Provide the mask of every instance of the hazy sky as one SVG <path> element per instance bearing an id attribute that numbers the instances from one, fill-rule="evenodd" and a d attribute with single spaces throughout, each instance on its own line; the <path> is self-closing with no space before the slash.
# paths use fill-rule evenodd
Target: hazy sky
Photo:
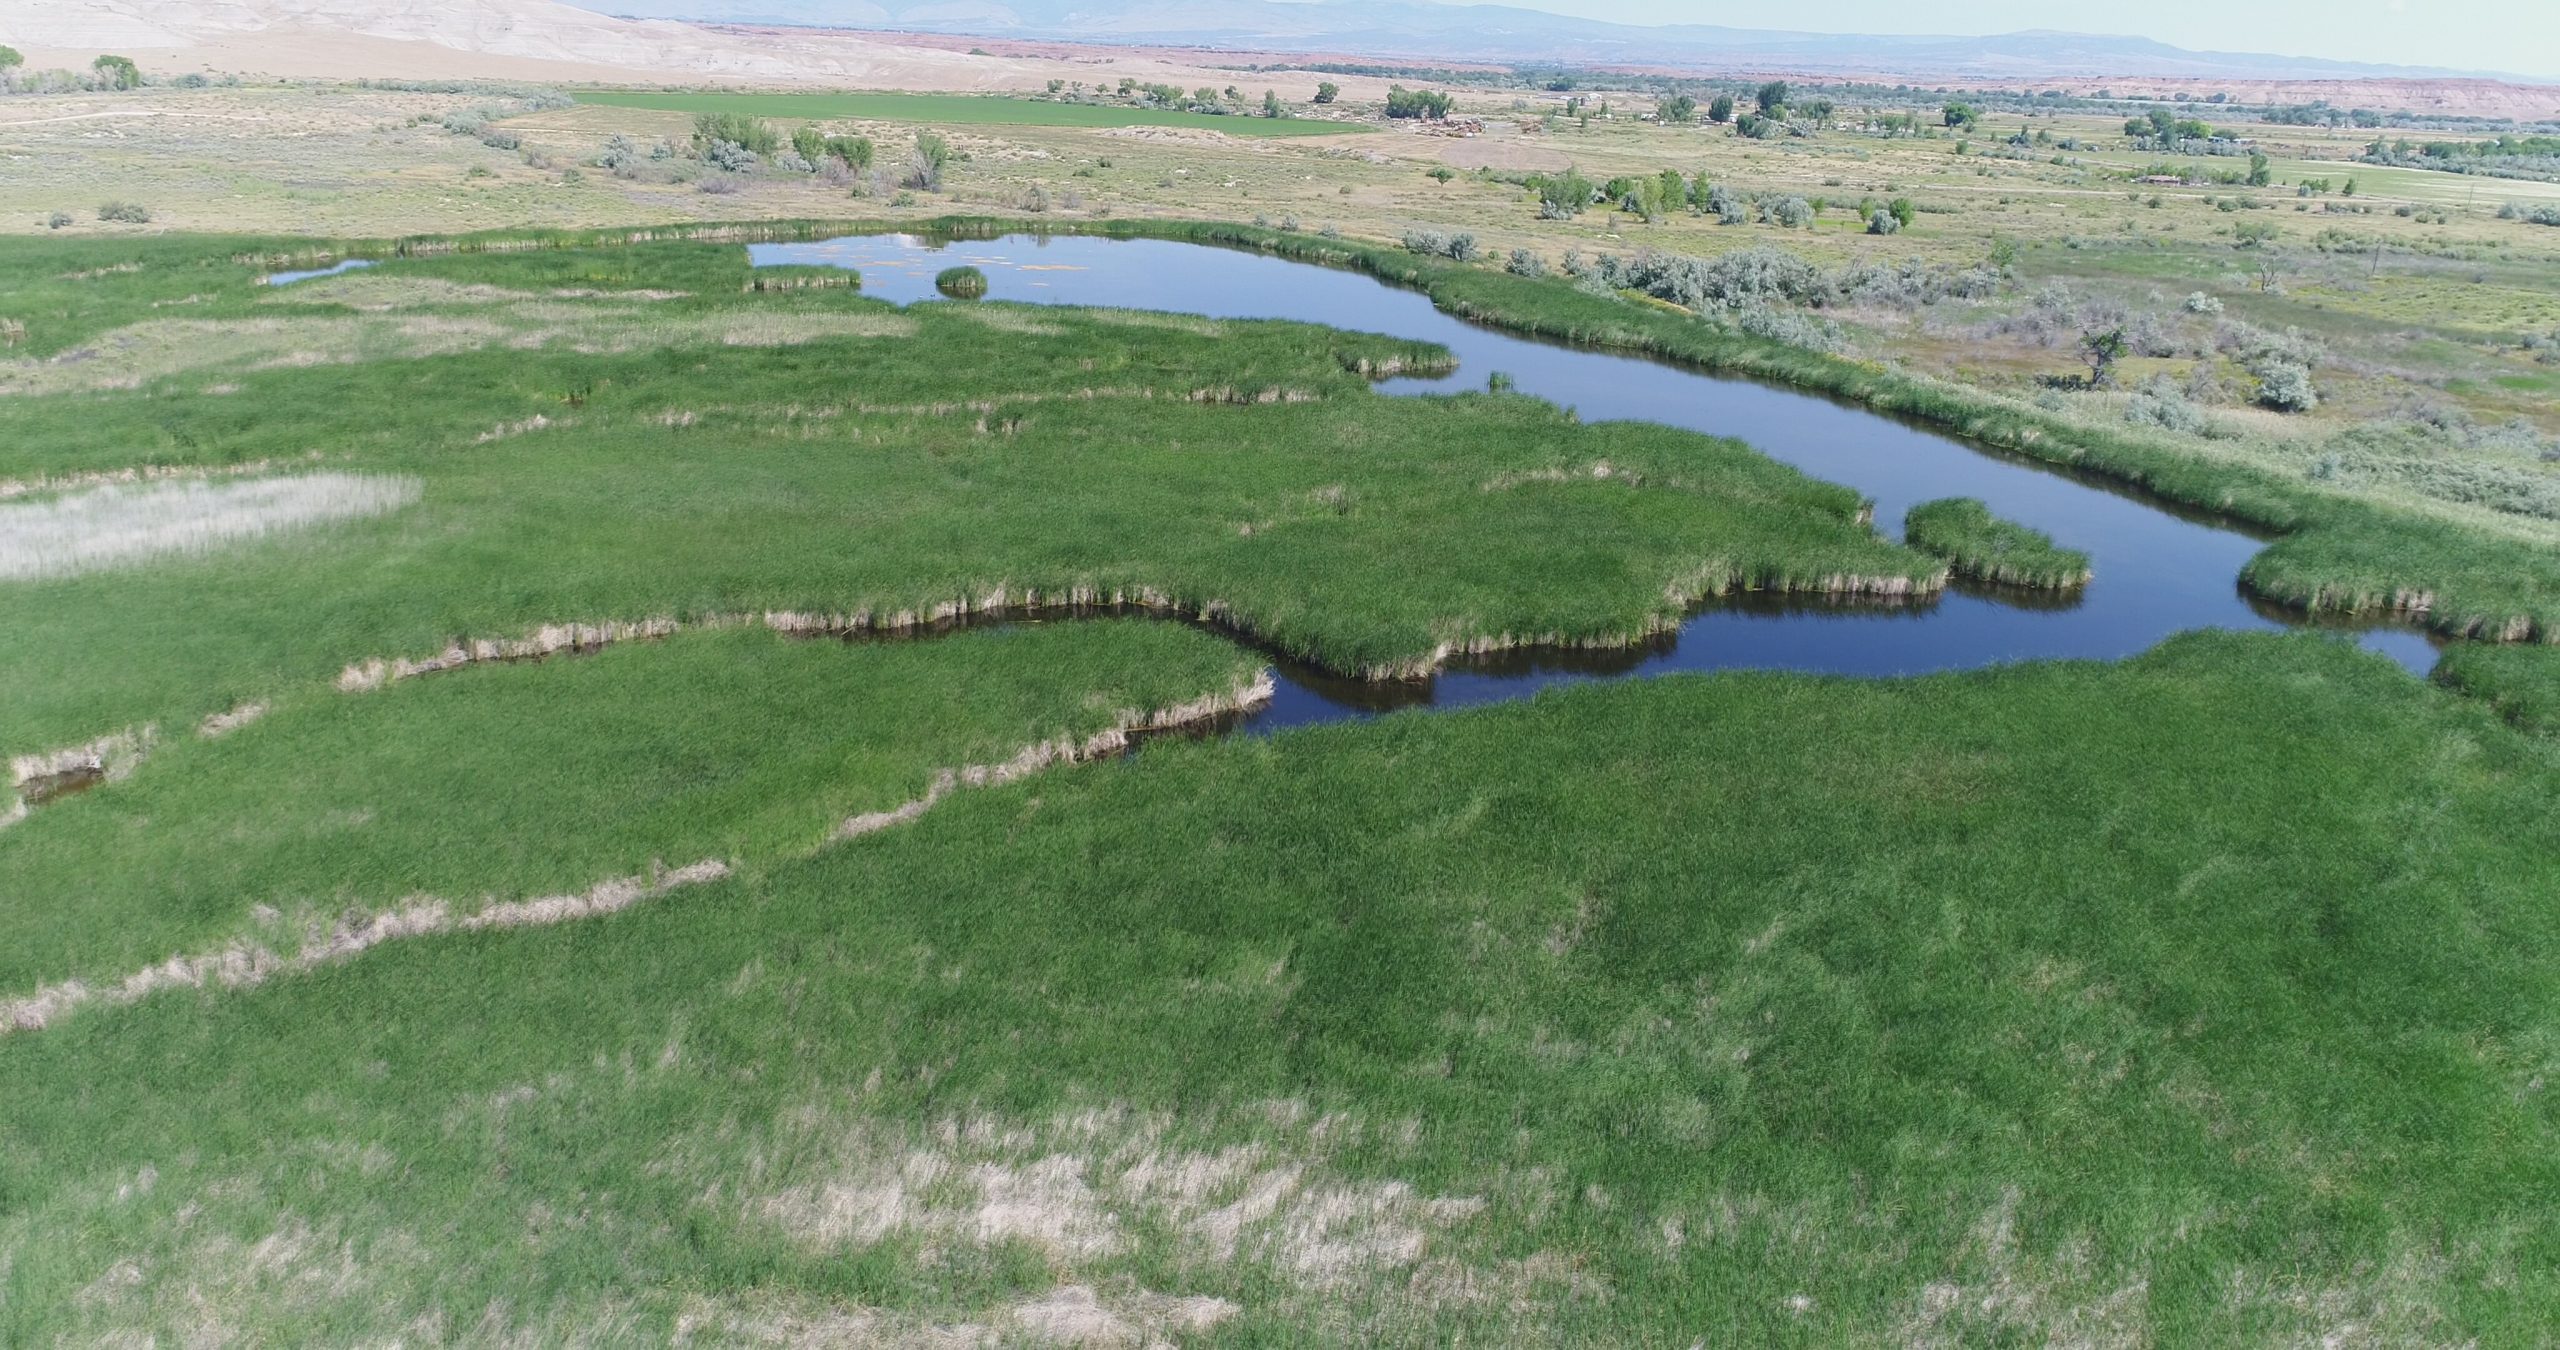
<path id="1" fill-rule="evenodd" d="M 1737 8 L 1688 0 L 1497 0 L 1504 3 L 1590 18 L 1649 24 L 1688 22 L 1816 32 L 1983 34 L 2035 29 L 2138 35 L 2193 49 L 2257 52 L 2560 77 L 2560 4 L 2552 0 L 2151 0 L 2129 7 L 2075 7 L 2018 0 L 1976 0 L 1960 6 L 1922 6 L 1903 0 L 1806 0 L 1790 6 Z"/>

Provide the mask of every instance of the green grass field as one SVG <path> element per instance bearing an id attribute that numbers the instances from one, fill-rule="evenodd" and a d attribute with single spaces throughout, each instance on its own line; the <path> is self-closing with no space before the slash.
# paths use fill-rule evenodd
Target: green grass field
<path id="1" fill-rule="evenodd" d="M 352 696 L 325 687 L 279 692 L 247 726 L 218 737 L 172 734 L 133 778 L 38 812 L 0 838 L 0 865 L 23 892 L 83 895 L 76 917 L 33 906 L 0 912 L 0 990 L 19 991 L 81 977 L 97 984 L 169 956 L 263 942 L 288 950 L 304 931 L 437 898 L 467 913 L 489 899 L 582 893 L 598 881 L 711 859 L 742 864 L 813 852 L 843 821 L 927 796 L 939 772 L 1007 762 L 1033 744 L 1079 745 L 1122 724 L 1249 685 L 1260 663 L 1217 639 L 1176 625 L 1133 620 L 1048 624 L 937 641 L 852 643 L 786 637 L 762 629 L 683 634 L 545 662 L 443 673 Z"/>
<path id="2" fill-rule="evenodd" d="M 580 103 L 687 113 L 732 112 L 772 119 L 814 121 L 859 120 L 976 127 L 999 126 L 1101 128 L 1144 126 L 1179 127 L 1250 137 L 1291 137 L 1354 134 L 1369 130 L 1360 124 L 1307 118 L 1201 114 L 1170 110 L 1057 102 L 997 95 L 861 93 L 771 93 L 622 90 L 580 91 Z"/>
<path id="3" fill-rule="evenodd" d="M 1035 1342 L 1072 1323 L 1195 1343 L 1836 1344 L 2534 1343 L 2560 1314 L 2553 1081 L 2560 939 L 2549 887 L 2560 758 L 2481 708 L 2323 638 L 2194 636 L 2123 666 L 2055 665 L 1901 682 L 1689 677 L 1581 690 L 1499 709 L 1185 746 L 956 796 L 913 824 L 575 925 L 419 939 L 248 990 L 169 993 L 0 1040 L 0 1338 L 488 1339 L 746 1342 L 912 1338 L 940 1326 Z M 527 693 L 640 676 L 668 650 L 498 675 Z"/>

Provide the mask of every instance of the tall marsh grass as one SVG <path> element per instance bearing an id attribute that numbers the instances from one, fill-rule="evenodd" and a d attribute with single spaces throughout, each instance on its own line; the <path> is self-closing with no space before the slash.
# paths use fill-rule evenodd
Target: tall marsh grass
<path id="1" fill-rule="evenodd" d="M 1124 1308 L 1179 1296 L 1216 1305 L 1205 1344 L 1602 1346 L 1769 1345 L 2542 1345 L 2560 1313 L 2560 1136 L 2550 1101 L 2559 948 L 2560 750 L 2324 637 L 2194 634 L 2121 665 L 2066 661 L 1893 682 L 1734 674 L 1584 686 L 1493 708 L 1146 750 L 1134 759 L 954 796 L 918 821 L 581 923 L 384 944 L 310 976 L 93 1006 L 41 1033 L 0 1037 L 1 1344 L 134 1344 L 217 1326 L 243 1343 L 388 1342 L 470 1324 L 474 1340 L 706 1342 L 900 1341 L 899 1330 L 1019 1325 L 1018 1304 Z M 142 774 L 0 832 L 2 875 L 83 903 L 0 906 L 8 963 L 60 931 L 298 897 L 383 894 L 411 859 L 445 896 L 573 843 L 589 856 L 563 889 L 719 850 L 731 825 L 806 837 L 823 813 L 759 814 L 797 789 L 895 798 L 973 737 L 1083 718 L 1054 644 L 1021 630 L 862 652 L 733 637 L 423 682 L 169 749 Z M 598 790 L 575 777 L 627 736 L 654 769 Z M 1069 625 L 1108 672 L 1106 638 L 1191 637 Z M 113 916 L 86 904 L 89 858 L 107 858 Z"/>
<path id="2" fill-rule="evenodd" d="M 1980 499 L 1960 497 L 1935 500 L 1911 507 L 1906 516 L 1906 540 L 1913 548 L 1948 559 L 1956 573 L 1997 584 L 2057 589 L 2081 586 L 2091 579 L 2090 557 L 2084 552 L 2058 547 L 2048 534 L 1996 517 Z"/>

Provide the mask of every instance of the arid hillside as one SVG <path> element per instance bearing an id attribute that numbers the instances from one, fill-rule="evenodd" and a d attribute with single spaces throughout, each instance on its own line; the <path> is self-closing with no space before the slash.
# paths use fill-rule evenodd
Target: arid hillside
<path id="1" fill-rule="evenodd" d="M 1052 57 L 978 55 L 881 34 L 724 30 L 666 20 L 623 20 L 545 0 L 26 0 L 0 2 L 0 41 L 24 50 L 31 66 L 83 66 L 102 51 L 130 55 L 151 70 L 332 78 L 616 80 L 642 76 L 666 80 L 836 84 L 878 90 L 1033 90 L 1061 76 L 1090 79 L 1099 64 L 1118 76 L 1191 85 L 1232 77 L 1169 55 L 1125 50 Z"/>

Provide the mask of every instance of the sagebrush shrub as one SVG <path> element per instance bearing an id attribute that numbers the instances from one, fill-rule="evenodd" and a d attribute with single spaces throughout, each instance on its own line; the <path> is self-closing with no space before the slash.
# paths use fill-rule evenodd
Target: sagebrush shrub
<path id="1" fill-rule="evenodd" d="M 2256 399 L 2261 405 L 2287 412 L 2307 412 L 2317 407 L 2318 394 L 2308 368 L 2292 361 L 2270 357 L 2251 363 L 2249 370 L 2261 381 Z"/>

